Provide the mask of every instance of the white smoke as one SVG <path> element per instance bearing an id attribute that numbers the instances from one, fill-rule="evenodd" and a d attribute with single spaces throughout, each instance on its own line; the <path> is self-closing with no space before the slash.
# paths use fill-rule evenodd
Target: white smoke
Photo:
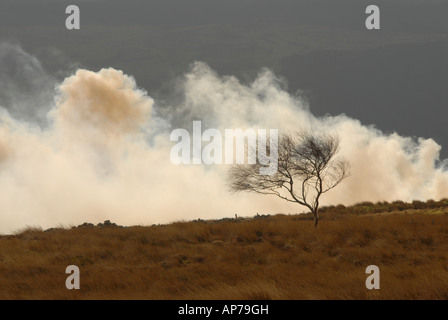
<path id="1" fill-rule="evenodd" d="M 98 72 L 79 70 L 60 84 L 54 96 L 54 105 L 48 114 L 51 124 L 44 128 L 12 116 L 4 108 L 0 115 L 0 233 L 10 232 L 26 225 L 39 225 L 45 228 L 63 224 L 95 223 L 108 219 L 123 225 L 165 223 L 180 220 L 202 219 L 252 215 L 259 213 L 301 213 L 304 208 L 273 197 L 250 194 L 232 194 L 227 191 L 225 179 L 229 165 L 173 165 L 170 160 L 170 150 L 174 143 L 169 140 L 171 130 L 179 127 L 192 131 L 192 120 L 201 120 L 205 129 L 246 128 L 293 130 L 305 127 L 337 133 L 341 140 L 341 154 L 352 163 L 352 176 L 323 197 L 323 204 L 351 204 L 362 201 L 434 199 L 445 197 L 448 191 L 448 173 L 437 166 L 440 146 L 430 139 L 415 140 L 395 134 L 388 135 L 345 116 L 315 118 L 304 100 L 287 93 L 282 83 L 270 70 L 263 70 L 251 84 L 245 86 L 234 77 L 220 76 L 204 63 L 196 62 L 174 91 L 183 93 L 175 105 L 159 105 L 143 90 L 138 88 L 133 78 L 118 70 L 104 68 Z"/>

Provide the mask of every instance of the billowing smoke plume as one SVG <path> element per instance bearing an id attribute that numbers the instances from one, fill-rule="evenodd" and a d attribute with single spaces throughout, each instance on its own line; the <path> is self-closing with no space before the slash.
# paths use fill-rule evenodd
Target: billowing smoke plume
<path id="1" fill-rule="evenodd" d="M 448 173 L 440 166 L 439 157 L 440 146 L 430 139 L 415 140 L 394 134 L 388 135 L 343 115 L 333 117 L 315 118 L 304 100 L 286 93 L 282 82 L 268 70 L 262 70 L 252 84 L 244 85 L 234 77 L 220 76 L 204 63 L 197 62 L 172 91 L 179 93 L 171 104 L 154 101 L 144 90 L 138 88 L 133 78 L 120 71 L 109 68 L 98 71 L 79 70 L 59 85 L 49 106 L 32 106 L 40 110 L 51 109 L 47 115 L 51 125 L 41 127 L 29 118 L 17 116 L 7 104 L 0 107 L 0 233 L 7 233 L 27 225 L 38 225 L 44 228 L 59 225 L 76 225 L 87 221 L 95 223 L 108 219 L 124 225 L 163 223 L 180 220 L 232 217 L 236 213 L 241 216 L 251 216 L 257 213 L 301 213 L 304 208 L 270 196 L 246 194 L 232 194 L 227 191 L 225 178 L 229 165 L 174 165 L 170 160 L 170 151 L 174 143 L 169 140 L 171 129 L 182 128 L 192 132 L 192 120 L 202 120 L 203 130 L 208 128 L 225 129 L 248 128 L 290 130 L 309 128 L 337 133 L 341 141 L 341 154 L 352 163 L 352 176 L 322 198 L 324 204 L 351 204 L 361 201 L 438 199 L 448 195 Z M 5 84 L 9 79 L 0 79 L 2 91 L 10 89 Z M 36 99 L 35 104 L 48 103 L 44 100 Z"/>

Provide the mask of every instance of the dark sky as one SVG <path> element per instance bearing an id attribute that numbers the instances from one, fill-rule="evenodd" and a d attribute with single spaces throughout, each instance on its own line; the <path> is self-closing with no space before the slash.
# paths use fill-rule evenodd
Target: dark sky
<path id="1" fill-rule="evenodd" d="M 217 23 L 230 23 L 238 21 L 269 19 L 280 21 L 289 21 L 337 27 L 345 27 L 357 29 L 364 26 L 358 23 L 364 21 L 364 9 L 371 4 L 377 4 L 383 11 L 384 25 L 390 31 L 423 32 L 446 32 L 448 25 L 446 17 L 448 6 L 447 0 L 382 0 L 376 1 L 352 0 L 201 0 L 68 0 L 1 0 L 0 25 L 5 26 L 46 25 L 58 26 L 65 20 L 64 11 L 65 7 L 70 4 L 77 4 L 82 10 L 84 25 L 129 25 L 135 24 L 152 25 L 156 24 L 167 25 L 191 25 Z"/>
<path id="2" fill-rule="evenodd" d="M 44 0 L 0 0 L 0 41 L 18 42 L 26 51 L 40 58 L 46 71 L 56 76 L 63 76 L 75 65 L 97 70 L 103 67 L 115 67 L 135 76 L 137 83 L 155 97 L 165 97 L 171 79 L 188 70 L 188 65 L 197 59 L 203 61 L 222 74 L 234 74 L 244 81 L 252 79 L 259 68 L 268 67 L 288 81 L 290 93 L 301 92 L 307 96 L 313 113 L 319 115 L 344 113 L 387 132 L 395 131 L 402 135 L 432 138 L 442 145 L 442 156 L 448 158 L 448 129 L 445 122 L 448 116 L 448 1 L 408 0 L 390 0 L 374 1 L 381 8 L 381 30 L 368 31 L 365 27 L 365 8 L 373 1 L 347 0 L 140 0 L 90 0 L 78 1 Z M 69 31 L 65 29 L 65 6 L 76 3 L 81 9 L 81 30 Z M 3 77 L 13 70 L 2 68 Z"/>

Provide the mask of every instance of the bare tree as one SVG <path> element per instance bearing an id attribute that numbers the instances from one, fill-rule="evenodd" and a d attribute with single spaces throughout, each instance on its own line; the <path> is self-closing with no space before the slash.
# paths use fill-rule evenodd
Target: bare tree
<path id="1" fill-rule="evenodd" d="M 229 170 L 228 183 L 231 191 L 236 192 L 245 191 L 275 195 L 287 201 L 297 203 L 308 208 L 314 216 L 314 224 L 317 228 L 319 220 L 318 212 L 320 197 L 325 193 L 337 186 L 342 180 L 349 176 L 350 163 L 343 158 L 336 156 L 339 150 L 339 139 L 336 135 L 324 134 L 317 134 L 311 131 L 302 131 L 294 133 L 285 133 L 279 136 L 278 141 L 278 171 L 271 175 L 261 175 L 259 169 L 261 165 L 260 161 L 252 165 L 236 165 Z M 268 152 L 271 148 L 272 141 L 265 141 Z M 248 152 L 256 152 L 254 149 Z"/>

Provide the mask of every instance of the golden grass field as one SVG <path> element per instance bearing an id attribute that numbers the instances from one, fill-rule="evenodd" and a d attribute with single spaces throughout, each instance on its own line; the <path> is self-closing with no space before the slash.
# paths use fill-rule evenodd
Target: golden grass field
<path id="1" fill-rule="evenodd" d="M 367 207 L 362 214 L 345 207 L 330 207 L 323 211 L 319 227 L 315 229 L 310 215 L 276 215 L 236 220 L 180 222 L 167 225 L 126 227 L 92 227 L 60 228 L 44 231 L 38 228 L 28 227 L 13 234 L 0 236 L 0 299 L 226 299 L 448 299 L 448 205 L 436 208 L 390 210 L 386 212 L 367 213 L 378 206 Z M 80 268 L 81 290 L 68 290 L 65 286 L 67 265 L 76 265 Z M 380 290 L 368 290 L 365 286 L 367 275 L 364 271 L 368 265 L 377 265 L 380 269 Z"/>

